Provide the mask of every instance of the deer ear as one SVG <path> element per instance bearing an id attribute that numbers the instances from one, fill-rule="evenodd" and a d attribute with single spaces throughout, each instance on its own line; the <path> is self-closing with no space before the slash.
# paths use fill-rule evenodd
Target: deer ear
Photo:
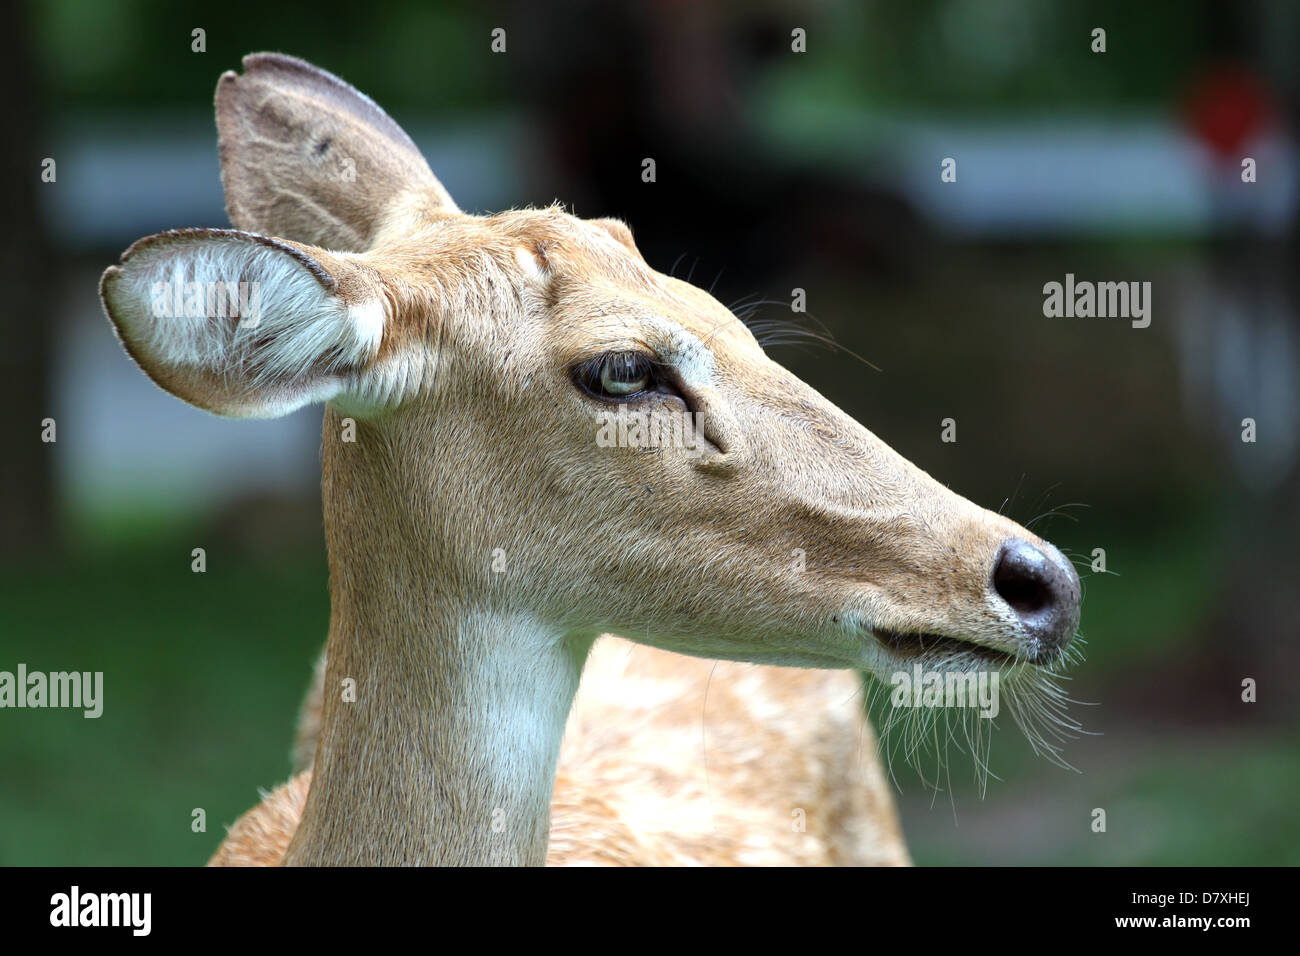
<path id="1" fill-rule="evenodd" d="M 158 386 L 192 404 L 218 414 L 236 417 L 277 417 L 312 402 L 327 401 L 362 383 L 380 347 L 387 320 L 382 276 L 356 256 L 335 255 L 284 241 L 232 230 L 190 229 L 161 233 L 138 241 L 102 277 L 100 290 L 104 308 L 128 354 Z"/>
<path id="2" fill-rule="evenodd" d="M 603 218 L 601 219 L 591 220 L 592 224 L 604 229 L 617 241 L 639 258 L 643 258 L 635 243 L 631 229 L 622 220 L 611 218 Z"/>
<path id="3" fill-rule="evenodd" d="M 365 252 L 385 226 L 414 226 L 459 211 L 406 133 L 373 101 L 337 77 L 297 58 L 262 52 L 244 57 L 242 76 L 232 71 L 221 75 L 215 96 L 223 184 L 229 218 L 236 228 L 267 235 L 283 236 L 329 249 Z"/>

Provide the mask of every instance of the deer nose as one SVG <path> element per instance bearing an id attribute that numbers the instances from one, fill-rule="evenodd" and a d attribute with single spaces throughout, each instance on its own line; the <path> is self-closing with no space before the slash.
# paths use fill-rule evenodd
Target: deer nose
<path id="1" fill-rule="evenodd" d="M 1029 637 L 1026 656 L 1032 663 L 1044 663 L 1058 656 L 1068 645 L 1078 626 L 1081 591 L 1078 577 L 1071 563 L 1051 544 L 1036 546 L 1017 537 L 1003 543 L 995 564 L 992 578 L 995 591 L 1015 611 Z"/>

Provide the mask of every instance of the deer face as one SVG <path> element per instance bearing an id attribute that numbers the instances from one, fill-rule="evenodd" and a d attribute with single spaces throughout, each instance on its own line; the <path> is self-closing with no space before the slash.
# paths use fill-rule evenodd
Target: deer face
<path id="1" fill-rule="evenodd" d="M 914 665 L 967 670 L 1056 663 L 1078 627 L 1079 582 L 1068 560 L 1029 531 L 947 490 L 770 358 L 736 317 L 703 291 L 651 269 L 620 222 L 582 221 L 551 208 L 480 218 L 460 214 L 395 123 L 340 81 L 289 57 L 248 57 L 244 77 L 227 74 L 217 92 L 224 178 L 232 221 L 254 232 L 203 230 L 164 234 L 138 242 L 103 278 L 104 304 L 127 350 L 158 384 L 195 405 L 228 415 L 275 415 L 314 401 L 329 402 L 326 429 L 326 506 L 352 515 L 330 538 L 364 532 L 374 507 L 466 602 L 525 610 L 575 632 L 610 631 L 681 652 L 770 663 L 894 672 Z M 259 290 L 224 317 L 208 309 L 214 284 Z M 328 164 L 333 152 L 347 152 L 357 177 L 340 181 Z"/>
<path id="2" fill-rule="evenodd" d="M 1079 591 L 1074 571 L 1055 549 L 1016 524 L 970 503 L 930 478 L 765 354 L 743 323 L 705 292 L 649 268 L 621 223 L 582 221 L 555 210 L 513 212 L 474 224 L 479 243 L 462 231 L 453 242 L 481 274 L 485 257 L 494 264 L 472 297 L 483 313 L 452 315 L 430 301 L 416 309 L 442 313 L 433 386 L 395 413 L 402 435 L 433 435 L 432 448 L 413 446 L 406 468 L 422 492 L 412 508 L 430 517 L 430 533 L 458 565 L 458 578 L 482 582 L 485 596 L 504 603 L 524 601 L 567 626 L 612 631 L 682 652 L 804 666 L 863 667 L 884 675 L 922 660 L 943 668 L 1055 662 L 1077 627 Z M 497 574 L 484 573 L 493 553 L 500 559 Z"/>

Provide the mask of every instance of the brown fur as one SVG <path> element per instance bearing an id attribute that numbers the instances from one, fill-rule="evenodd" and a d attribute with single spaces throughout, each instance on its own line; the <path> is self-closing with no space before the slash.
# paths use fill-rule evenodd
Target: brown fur
<path id="1" fill-rule="evenodd" d="M 231 221 L 252 232 L 293 237 L 298 241 L 330 249 L 365 250 L 373 245 L 385 215 L 401 195 L 410 216 L 426 217 L 457 209 L 405 132 L 368 98 L 335 77 L 294 58 L 273 54 L 254 54 L 245 58 L 243 76 L 231 71 L 220 76 L 216 97 L 223 185 Z"/>

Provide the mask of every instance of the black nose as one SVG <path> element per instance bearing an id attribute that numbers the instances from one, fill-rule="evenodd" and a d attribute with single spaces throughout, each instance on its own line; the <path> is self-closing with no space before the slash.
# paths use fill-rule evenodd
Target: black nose
<path id="1" fill-rule="evenodd" d="M 1078 627 L 1081 591 L 1078 577 L 1071 563 L 1052 545 L 1035 546 L 1023 540 L 1014 538 L 1004 542 L 995 564 L 993 574 L 993 588 L 1015 612 L 1028 632 L 1027 658 L 1036 663 L 1050 661 L 1065 649 Z"/>

